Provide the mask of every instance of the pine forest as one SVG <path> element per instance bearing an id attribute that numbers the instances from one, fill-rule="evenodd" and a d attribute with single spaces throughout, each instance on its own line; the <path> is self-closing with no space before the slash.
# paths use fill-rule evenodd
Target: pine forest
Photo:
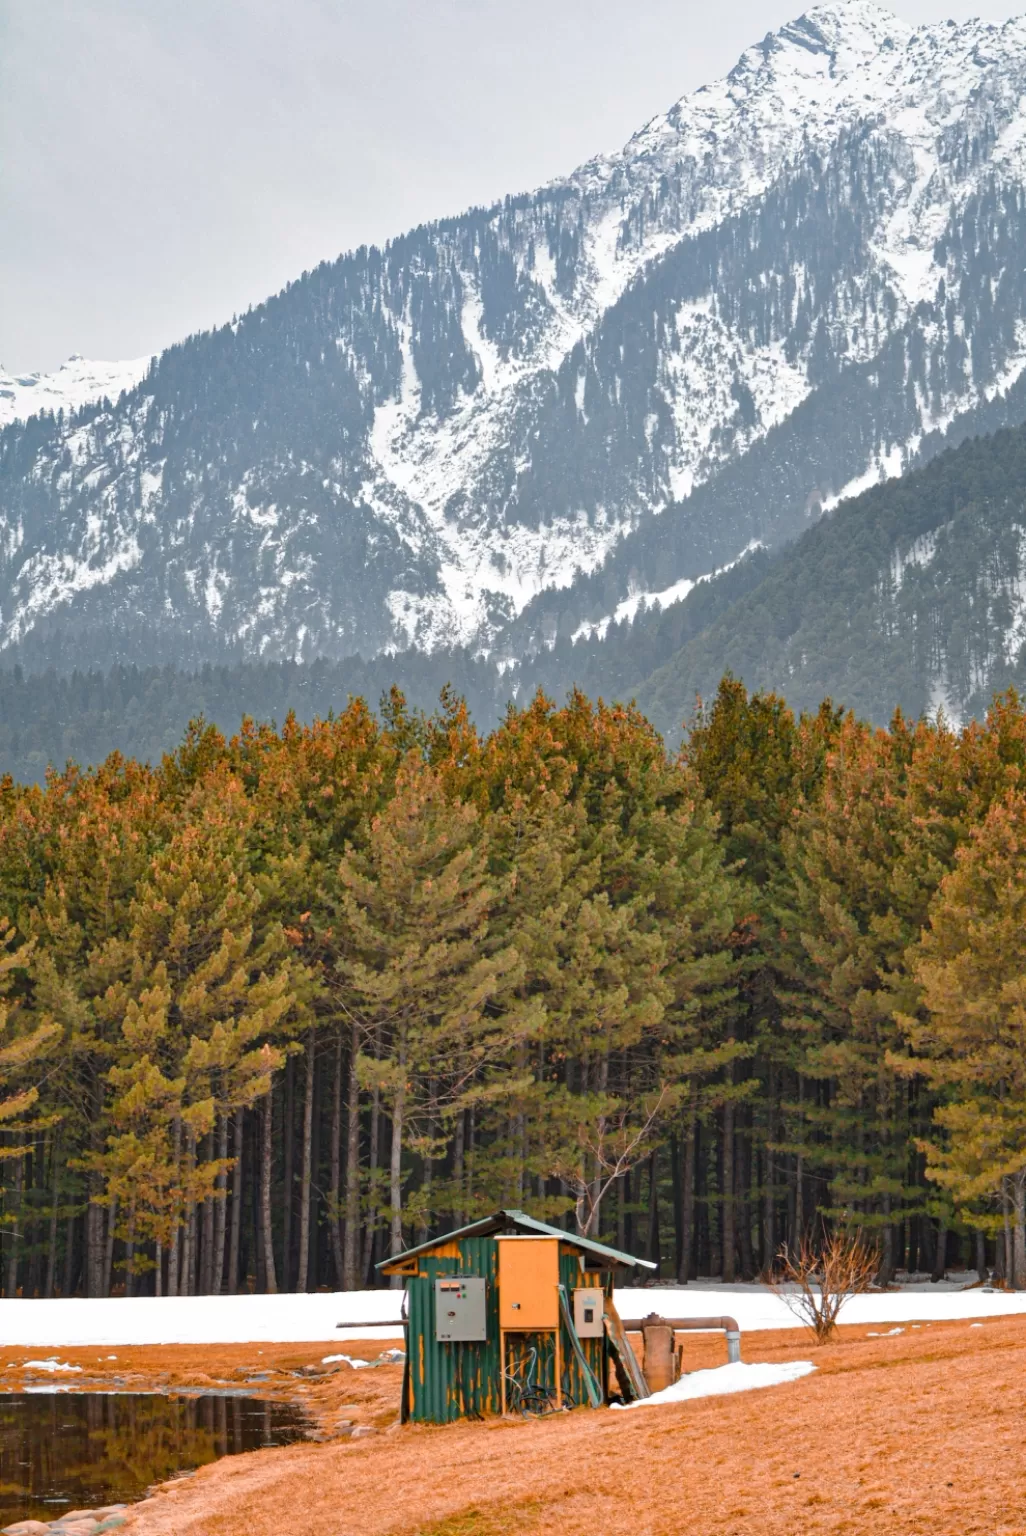
<path id="1" fill-rule="evenodd" d="M 726 677 L 673 755 L 637 709 L 538 695 L 484 736 L 452 690 L 428 716 L 393 691 L 374 714 L 361 700 L 306 727 L 290 717 L 280 731 L 246 721 L 232 740 L 200 720 L 156 768 L 114 755 L 96 769 L 51 772 L 44 785 L 0 781 L 0 1155 L 3 1159 L 0 1279 L 4 1296 L 179 1294 L 366 1287 L 385 1256 L 503 1206 L 517 1207 L 655 1260 L 664 1279 L 755 1277 L 808 1233 L 857 1228 L 878 1250 L 881 1276 L 968 1264 L 1026 1286 L 1026 710 L 1012 691 L 996 697 L 985 720 L 955 731 L 940 717 L 873 727 L 829 704 L 802 716 Z"/>

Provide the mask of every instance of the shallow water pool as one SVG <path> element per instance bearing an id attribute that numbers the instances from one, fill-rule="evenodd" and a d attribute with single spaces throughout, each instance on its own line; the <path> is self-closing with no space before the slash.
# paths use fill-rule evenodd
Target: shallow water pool
<path id="1" fill-rule="evenodd" d="M 133 1502 L 143 1496 L 150 1485 L 227 1455 L 304 1440 L 311 1427 L 300 1411 L 288 1405 L 235 1395 L 186 1395 L 52 1392 L 0 1394 L 0 1527 L 24 1518 L 57 1520 L 65 1509 Z"/>

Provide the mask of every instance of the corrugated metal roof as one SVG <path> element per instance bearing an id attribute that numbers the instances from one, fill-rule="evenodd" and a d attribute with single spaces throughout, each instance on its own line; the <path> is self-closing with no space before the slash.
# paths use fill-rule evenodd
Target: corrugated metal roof
<path id="1" fill-rule="evenodd" d="M 380 1261 L 376 1268 L 383 1270 L 389 1266 L 429 1252 L 441 1244 L 470 1237 L 490 1235 L 510 1226 L 534 1234 L 557 1238 L 589 1254 L 626 1267 L 655 1269 L 656 1265 L 652 1262 L 629 1255 L 606 1245 L 568 1232 L 536 1219 L 517 1209 L 504 1209 L 490 1216 Z"/>

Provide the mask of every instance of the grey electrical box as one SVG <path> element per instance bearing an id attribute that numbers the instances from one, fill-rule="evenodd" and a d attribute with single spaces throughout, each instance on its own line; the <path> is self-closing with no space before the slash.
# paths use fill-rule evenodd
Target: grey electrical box
<path id="1" fill-rule="evenodd" d="M 600 1287 L 578 1287 L 573 1290 L 574 1314 L 574 1326 L 579 1338 L 598 1338 L 603 1336 L 604 1328 L 603 1320 L 604 1294 Z"/>
<path id="2" fill-rule="evenodd" d="M 483 1278 L 455 1276 L 435 1279 L 435 1338 L 437 1342 L 482 1342 L 487 1340 L 486 1293 L 486 1282 Z"/>

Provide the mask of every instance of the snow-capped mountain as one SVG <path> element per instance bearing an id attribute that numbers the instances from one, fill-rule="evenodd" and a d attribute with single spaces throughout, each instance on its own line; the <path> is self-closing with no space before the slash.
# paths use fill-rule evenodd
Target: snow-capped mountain
<path id="1" fill-rule="evenodd" d="M 9 373 L 0 364 L 0 428 L 43 412 L 71 414 L 82 407 L 104 399 L 116 401 L 122 393 L 135 387 L 143 377 L 151 361 L 149 357 L 117 362 L 86 359 L 79 354 L 72 354 L 56 372 L 45 374 L 37 372 L 15 375 Z"/>
<path id="2" fill-rule="evenodd" d="M 913 29 L 870 3 L 822 5 L 746 52 L 728 78 L 681 100 L 614 155 L 594 159 L 565 180 L 325 264 L 238 321 L 169 350 L 115 406 L 95 405 L 60 423 L 30 423 L 0 436 L 0 648 L 60 664 L 121 659 L 195 661 L 231 654 L 299 657 L 466 644 L 510 666 L 560 637 L 594 636 L 649 595 L 668 602 L 754 544 L 777 545 L 853 490 L 900 470 L 949 439 L 1026 414 L 1026 19 Z"/>

